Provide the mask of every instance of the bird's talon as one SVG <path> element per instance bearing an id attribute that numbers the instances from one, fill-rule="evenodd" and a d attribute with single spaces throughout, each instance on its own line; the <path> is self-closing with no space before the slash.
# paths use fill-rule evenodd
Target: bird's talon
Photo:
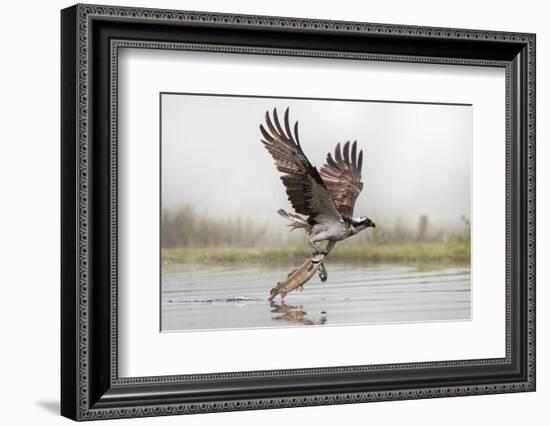
<path id="1" fill-rule="evenodd" d="M 319 273 L 319 277 L 323 283 L 327 281 L 328 275 L 326 271 L 323 271 Z"/>

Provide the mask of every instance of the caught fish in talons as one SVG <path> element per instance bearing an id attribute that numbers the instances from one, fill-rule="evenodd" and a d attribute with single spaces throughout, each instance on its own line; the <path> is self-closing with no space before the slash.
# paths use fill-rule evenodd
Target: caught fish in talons
<path id="1" fill-rule="evenodd" d="M 310 256 L 301 266 L 290 272 L 285 280 L 278 283 L 276 287 L 272 288 L 268 300 L 272 300 L 279 294 L 282 302 L 288 293 L 294 290 L 303 291 L 303 286 L 318 272 L 320 277 L 323 282 L 326 281 L 326 270 L 323 263 L 326 256 L 324 253 L 318 253 Z"/>

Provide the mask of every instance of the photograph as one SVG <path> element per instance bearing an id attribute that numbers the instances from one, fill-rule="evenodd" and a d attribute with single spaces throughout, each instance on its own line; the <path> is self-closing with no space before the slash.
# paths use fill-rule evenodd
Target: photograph
<path id="1" fill-rule="evenodd" d="M 160 96 L 160 300 L 160 332 L 172 332 L 453 321 L 470 321 L 472 313 L 471 262 L 471 214 L 473 105 L 465 104 L 353 99 L 329 99 L 227 94 L 162 92 Z"/>

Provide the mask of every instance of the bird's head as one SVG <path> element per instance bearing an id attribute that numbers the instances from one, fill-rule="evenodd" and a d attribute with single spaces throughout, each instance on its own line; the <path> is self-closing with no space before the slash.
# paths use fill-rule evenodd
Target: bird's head
<path id="1" fill-rule="evenodd" d="M 363 217 L 353 218 L 352 220 L 352 224 L 353 226 L 357 231 L 358 232 L 370 227 L 375 228 L 376 224 L 369 218 L 365 217 L 361 216 Z"/>

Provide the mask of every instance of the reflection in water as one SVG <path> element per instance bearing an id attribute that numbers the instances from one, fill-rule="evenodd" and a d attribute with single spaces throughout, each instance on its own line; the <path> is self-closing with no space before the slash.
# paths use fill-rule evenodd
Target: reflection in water
<path id="1" fill-rule="evenodd" d="M 305 285 L 303 293 L 295 292 L 289 293 L 282 304 L 279 299 L 268 301 L 269 290 L 285 273 L 287 267 L 250 267 L 246 268 L 214 267 L 190 267 L 186 265 L 168 265 L 163 268 L 161 298 L 161 330 L 168 331 L 200 330 L 333 325 L 372 324 L 403 322 L 458 320 L 470 320 L 471 310 L 470 269 L 463 267 L 436 269 L 421 269 L 409 266 L 395 265 L 364 267 L 336 264 L 331 267 L 331 275 L 328 281 L 322 284 L 316 276 Z"/>
<path id="2" fill-rule="evenodd" d="M 313 325 L 317 324 L 321 325 L 326 323 L 326 312 L 322 312 L 323 314 L 317 322 L 313 320 L 307 318 L 307 313 L 304 309 L 304 305 L 288 305 L 284 302 L 280 303 L 274 302 L 276 301 L 271 301 L 270 305 L 271 309 L 271 312 L 277 314 L 272 317 L 273 320 L 284 321 L 297 324 L 308 325 Z"/>

